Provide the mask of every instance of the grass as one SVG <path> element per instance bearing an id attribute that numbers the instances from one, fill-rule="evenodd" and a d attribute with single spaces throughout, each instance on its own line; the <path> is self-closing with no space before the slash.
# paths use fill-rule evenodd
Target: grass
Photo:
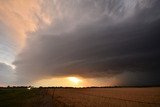
<path id="1" fill-rule="evenodd" d="M 11 88 L 7 89 L 0 89 L 0 107 L 21 107 L 30 106 L 34 106 L 38 105 L 42 96 L 40 93 L 40 91 L 35 90 L 37 89 L 28 90 L 24 88 Z"/>

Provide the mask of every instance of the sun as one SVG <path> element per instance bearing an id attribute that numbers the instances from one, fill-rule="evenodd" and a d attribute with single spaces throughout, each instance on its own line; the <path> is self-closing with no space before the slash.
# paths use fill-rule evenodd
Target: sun
<path id="1" fill-rule="evenodd" d="M 76 84 L 80 83 L 82 80 L 76 77 L 68 77 L 68 80 Z"/>

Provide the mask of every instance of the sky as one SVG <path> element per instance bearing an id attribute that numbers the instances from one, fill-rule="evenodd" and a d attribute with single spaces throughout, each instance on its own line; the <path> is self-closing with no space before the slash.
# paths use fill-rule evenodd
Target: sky
<path id="1" fill-rule="evenodd" d="M 160 85 L 160 42 L 160 1 L 158 0 L 0 0 L 0 86 L 15 85 L 53 86 L 94 86 L 137 85 Z"/>

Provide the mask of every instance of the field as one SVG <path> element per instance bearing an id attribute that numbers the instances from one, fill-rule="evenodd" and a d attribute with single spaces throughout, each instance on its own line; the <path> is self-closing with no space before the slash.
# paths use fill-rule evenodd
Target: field
<path id="1" fill-rule="evenodd" d="M 54 88 L 48 89 L 50 88 L 33 89 L 29 90 L 22 88 L 0 89 L 0 107 L 160 107 L 160 87 L 149 87 L 147 88 Z"/>
<path id="2" fill-rule="evenodd" d="M 39 89 L 35 89 L 29 90 L 26 88 L 7 88 L 5 89 L 0 89 L 0 107 L 43 107 L 45 105 L 47 107 L 53 107 L 51 106 L 52 101 L 50 96 L 49 95 L 45 95 L 45 97 L 42 93 L 45 91 Z M 45 104 L 46 102 L 47 100 L 47 104 Z"/>

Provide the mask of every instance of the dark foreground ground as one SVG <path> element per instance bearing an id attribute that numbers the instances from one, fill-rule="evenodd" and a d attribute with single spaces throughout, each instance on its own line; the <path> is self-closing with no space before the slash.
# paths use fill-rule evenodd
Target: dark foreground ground
<path id="1" fill-rule="evenodd" d="M 0 107 L 160 107 L 160 87 L 137 88 L 135 88 L 135 87 L 133 88 L 76 88 L 51 88 L 53 89 L 45 88 L 41 88 L 37 89 L 31 88 L 33 89 L 29 90 L 26 88 L 1 88 L 0 91 Z"/>

